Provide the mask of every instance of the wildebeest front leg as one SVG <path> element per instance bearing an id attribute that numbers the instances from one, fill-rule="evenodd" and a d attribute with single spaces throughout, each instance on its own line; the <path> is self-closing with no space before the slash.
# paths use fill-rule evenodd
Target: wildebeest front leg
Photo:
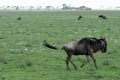
<path id="1" fill-rule="evenodd" d="M 89 55 L 86 55 L 86 59 L 88 60 L 84 61 L 86 62 L 82 64 L 81 67 L 82 67 L 86 64 L 90 62 Z"/>
<path id="2" fill-rule="evenodd" d="M 77 70 L 77 68 L 75 64 L 73 63 L 71 59 L 69 60 L 76 70 Z"/>
<path id="3" fill-rule="evenodd" d="M 95 59 L 93 54 L 90 54 L 90 56 L 92 59 L 96 68 L 97 70 L 98 68 L 96 63 L 96 59 Z"/>

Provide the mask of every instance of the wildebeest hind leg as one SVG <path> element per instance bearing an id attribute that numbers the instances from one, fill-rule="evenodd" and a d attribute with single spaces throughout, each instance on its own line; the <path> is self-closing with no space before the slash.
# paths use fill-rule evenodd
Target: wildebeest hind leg
<path id="1" fill-rule="evenodd" d="M 66 60 L 66 65 L 68 70 L 70 70 L 69 65 L 69 55 Z"/>
<path id="2" fill-rule="evenodd" d="M 76 65 L 71 61 L 73 60 L 69 60 L 76 70 L 77 70 L 77 69 Z"/>
<path id="3" fill-rule="evenodd" d="M 77 70 L 77 68 L 75 64 L 73 63 L 71 59 L 72 55 L 68 55 L 66 62 L 67 68 L 69 71 L 69 62 L 73 65 L 76 70 Z"/>

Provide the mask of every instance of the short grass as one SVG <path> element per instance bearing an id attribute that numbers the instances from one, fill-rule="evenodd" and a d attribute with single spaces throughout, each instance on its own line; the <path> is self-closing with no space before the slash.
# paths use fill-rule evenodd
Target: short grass
<path id="1" fill-rule="evenodd" d="M 1 15 L 0 22 L 0 80 L 119 80 L 120 76 L 120 57 L 119 59 L 120 53 L 119 49 L 120 47 L 120 32 L 119 34 L 120 28 L 120 11 L 0 11 L 0 17 Z M 64 45 L 64 43 L 74 40 L 79 40 L 84 37 L 94 37 L 98 38 L 105 37 L 108 43 L 108 49 L 107 53 L 103 54 L 95 54 L 96 60 L 97 60 L 98 70 L 96 70 L 92 61 L 84 67 L 80 69 L 80 66 L 85 59 L 85 56 L 73 56 L 73 60 L 76 65 L 77 65 L 78 69 L 79 70 L 75 70 L 71 64 L 70 66 L 71 70 L 70 71 L 66 70 L 65 59 L 66 59 L 66 55 L 64 51 L 58 50 L 60 51 L 52 50 L 46 48 L 41 44 L 43 44 L 43 40 L 47 40 L 50 44 L 54 45 L 60 48 Z M 97 16 L 101 14 L 108 16 L 108 20 L 99 19 Z M 82 15 L 84 17 L 80 20 L 77 20 L 78 15 Z M 20 21 L 16 20 L 19 17 L 23 18 Z"/>

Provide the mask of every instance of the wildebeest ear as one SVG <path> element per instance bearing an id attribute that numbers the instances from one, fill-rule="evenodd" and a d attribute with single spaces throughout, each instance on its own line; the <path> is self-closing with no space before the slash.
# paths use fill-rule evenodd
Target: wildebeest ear
<path id="1" fill-rule="evenodd" d="M 105 40 L 105 37 L 101 38 L 104 40 Z"/>
<path id="2" fill-rule="evenodd" d="M 105 40 L 105 36 L 104 38 L 101 34 L 100 38 L 101 36 L 101 39 Z"/>

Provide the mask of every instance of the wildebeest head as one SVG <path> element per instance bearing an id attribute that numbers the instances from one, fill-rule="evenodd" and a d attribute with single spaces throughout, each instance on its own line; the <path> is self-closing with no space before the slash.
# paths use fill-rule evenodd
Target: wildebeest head
<path id="1" fill-rule="evenodd" d="M 107 51 L 107 43 L 105 39 L 106 38 L 102 38 L 98 40 L 102 41 L 101 42 L 101 52 L 104 53 Z"/>
<path id="2" fill-rule="evenodd" d="M 94 50 L 95 54 L 97 52 L 105 53 L 107 50 L 107 43 L 105 39 L 106 38 L 99 38 L 101 39 L 96 39 L 94 45 Z"/>

